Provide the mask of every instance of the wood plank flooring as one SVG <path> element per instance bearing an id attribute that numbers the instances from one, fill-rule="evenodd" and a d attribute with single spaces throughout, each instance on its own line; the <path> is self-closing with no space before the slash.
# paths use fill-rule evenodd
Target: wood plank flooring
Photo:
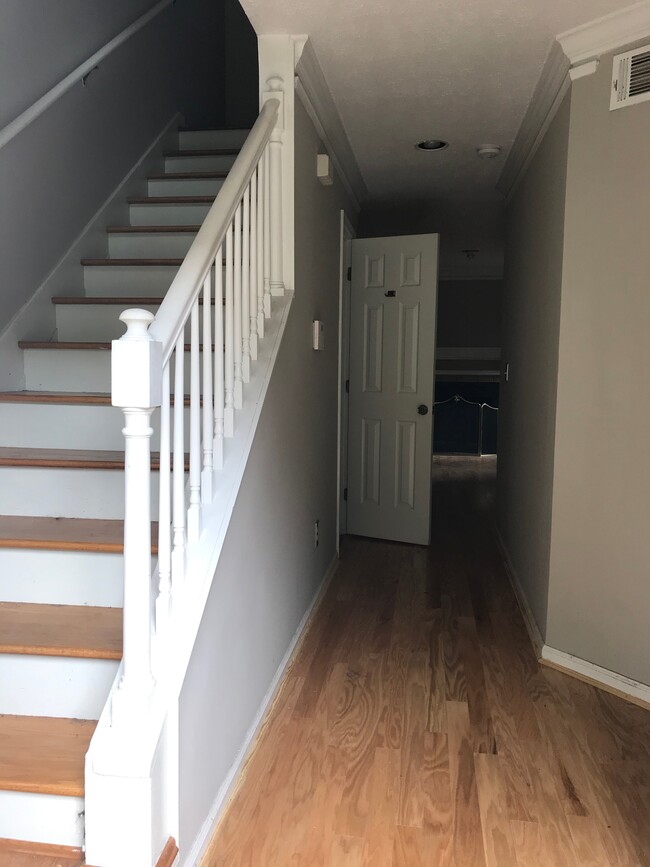
<path id="1" fill-rule="evenodd" d="M 429 548 L 346 538 L 340 567 L 293 662 L 235 792 L 204 858 L 203 867 L 439 867 L 649 867 L 650 855 L 650 713 L 559 672 L 538 666 L 495 543 L 492 528 L 496 463 L 493 459 L 445 458 L 434 463 L 433 542 Z"/>

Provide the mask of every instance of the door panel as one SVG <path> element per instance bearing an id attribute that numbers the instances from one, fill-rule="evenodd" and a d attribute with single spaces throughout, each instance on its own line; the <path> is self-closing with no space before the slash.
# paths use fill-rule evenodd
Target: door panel
<path id="1" fill-rule="evenodd" d="M 352 263 L 350 357 L 348 533 L 428 545 L 430 532 L 430 472 L 431 468 L 438 249 L 438 235 L 418 235 L 352 241 Z M 427 415 L 420 415 L 417 408 L 426 406 Z"/>

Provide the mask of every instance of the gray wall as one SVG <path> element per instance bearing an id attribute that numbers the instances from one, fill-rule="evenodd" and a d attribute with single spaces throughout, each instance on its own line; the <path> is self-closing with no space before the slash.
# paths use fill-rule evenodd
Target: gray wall
<path id="1" fill-rule="evenodd" d="M 468 281 L 462 280 L 452 281 L 441 280 L 438 288 L 437 347 L 501 347 L 502 317 L 502 281 Z"/>
<path id="2" fill-rule="evenodd" d="M 501 364 L 510 363 L 509 383 L 502 383 L 500 392 L 499 447 L 498 527 L 542 635 L 546 629 L 554 460 L 555 415 L 562 278 L 566 169 L 571 101 L 567 95 L 507 209 L 506 266 L 504 289 L 504 327 Z"/>
<path id="3" fill-rule="evenodd" d="M 337 339 L 339 266 L 339 212 L 347 200 L 340 182 L 325 188 L 316 181 L 315 164 L 321 142 L 300 103 L 296 107 L 296 211 L 296 293 L 262 414 L 181 696 L 181 848 L 187 855 L 238 752 L 282 658 L 336 551 Z M 311 324 L 314 317 L 325 321 L 326 350 L 318 353 L 311 350 Z M 313 522 L 320 519 L 320 547 L 313 548 Z"/>
<path id="4" fill-rule="evenodd" d="M 547 641 L 550 645 L 650 684 L 650 449 L 650 158 L 650 101 L 612 112 L 608 111 L 612 58 L 603 58 L 596 74 L 573 83 L 569 142 L 562 303 L 560 334 L 553 523 Z"/>

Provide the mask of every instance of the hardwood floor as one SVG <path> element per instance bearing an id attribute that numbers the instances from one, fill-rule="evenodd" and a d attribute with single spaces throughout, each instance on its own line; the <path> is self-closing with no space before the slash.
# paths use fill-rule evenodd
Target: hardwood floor
<path id="1" fill-rule="evenodd" d="M 275 702 L 239 786 L 210 845 L 202 867 L 421 867 L 573 867 L 649 867 L 650 855 L 650 712 L 537 663 L 492 535 L 495 461 L 455 458 L 435 462 L 433 540 L 430 549 L 354 538 L 346 538 L 339 568 Z"/>

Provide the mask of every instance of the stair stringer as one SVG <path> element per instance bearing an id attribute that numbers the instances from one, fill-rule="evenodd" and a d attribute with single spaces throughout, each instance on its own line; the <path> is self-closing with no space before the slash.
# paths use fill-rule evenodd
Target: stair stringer
<path id="1" fill-rule="evenodd" d="M 147 175 L 164 170 L 163 151 L 174 143 L 178 135 L 177 128 L 183 121 L 182 115 L 176 112 L 155 138 L 145 153 L 129 171 L 83 228 L 77 237 L 31 297 L 0 332 L 0 391 L 17 391 L 25 388 L 23 353 L 18 346 L 19 341 L 34 338 L 43 339 L 45 335 L 56 336 L 55 310 L 51 302 L 52 297 L 58 295 L 84 295 L 83 269 L 79 262 L 82 257 L 106 256 L 108 248 L 106 229 L 108 225 L 128 222 L 128 197 L 144 195 L 147 188 Z"/>
<path id="2" fill-rule="evenodd" d="M 154 641 L 153 654 L 156 681 L 151 694 L 142 703 L 137 718 L 113 722 L 112 704 L 122 672 L 121 665 L 91 743 L 86 758 L 86 862 L 104 867 L 146 867 L 154 864 L 170 836 L 179 839 L 178 734 L 178 715 L 179 697 L 244 474 L 293 300 L 293 293 L 273 299 L 272 317 L 267 321 L 265 339 L 260 341 L 258 360 L 251 370 L 251 381 L 245 386 L 243 407 L 236 415 L 234 437 L 226 441 L 224 469 L 215 473 L 213 504 L 204 507 L 204 527 L 198 542 L 188 547 L 185 584 L 174 603 L 174 614 L 168 631 L 167 652 Z"/>

